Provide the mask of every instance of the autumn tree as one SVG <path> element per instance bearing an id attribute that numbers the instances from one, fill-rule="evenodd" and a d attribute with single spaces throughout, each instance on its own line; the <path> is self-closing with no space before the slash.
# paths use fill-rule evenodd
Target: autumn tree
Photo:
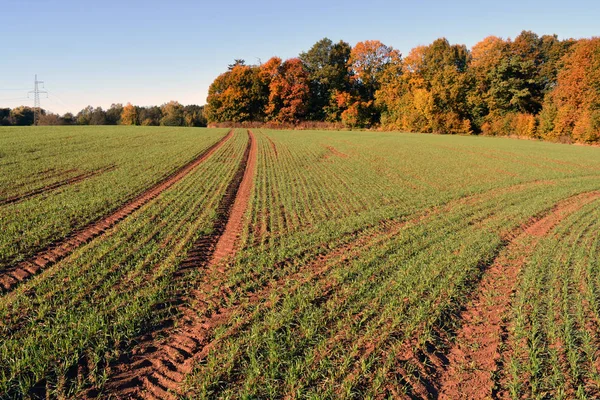
<path id="1" fill-rule="evenodd" d="M 351 79 L 353 86 L 351 93 L 355 99 L 342 119 L 346 121 L 346 124 L 356 118 L 358 126 L 370 126 L 378 122 L 380 117 L 380 111 L 375 103 L 375 94 L 380 89 L 382 76 L 390 64 L 399 64 L 401 61 L 401 56 L 399 52 L 391 47 L 385 45 L 377 40 L 367 40 L 369 41 L 359 42 L 352 50 L 349 61 L 349 66 Z"/>
<path id="2" fill-rule="evenodd" d="M 572 45 L 572 40 L 561 41 L 554 35 L 547 35 L 540 37 L 531 31 L 523 31 L 514 41 L 501 39 L 496 37 L 488 37 L 474 46 L 471 68 L 474 79 L 473 89 L 469 96 L 472 117 L 475 127 L 487 134 L 514 134 L 517 130 L 519 135 L 536 136 L 537 127 L 535 117 L 540 111 L 546 94 L 555 86 L 561 58 L 567 53 Z"/>
<path id="3" fill-rule="evenodd" d="M 127 103 L 122 109 L 120 120 L 120 123 L 124 125 L 139 125 L 138 113 L 136 107 L 130 103 Z"/>
<path id="4" fill-rule="evenodd" d="M 540 117 L 541 133 L 547 138 L 569 138 L 578 142 L 594 142 L 600 140 L 600 38 L 581 39 L 572 47 L 572 51 L 566 54 L 561 62 L 565 67 L 559 72 L 556 86 L 547 97 Z"/>
<path id="5" fill-rule="evenodd" d="M 307 112 L 307 104 L 309 96 L 309 78 L 308 73 L 305 69 L 302 62 L 299 58 L 292 58 L 282 63 L 277 67 L 277 62 L 273 61 L 272 66 L 269 70 L 265 69 L 263 72 L 269 72 L 269 95 L 268 102 L 265 112 L 269 120 L 296 123 L 304 119 Z"/>
<path id="6" fill-rule="evenodd" d="M 229 70 L 218 77 L 210 86 L 207 100 L 207 104 L 205 112 L 208 122 L 220 122 L 231 121 L 235 122 L 246 121 L 261 121 L 264 117 L 264 109 L 268 95 L 259 78 L 260 67 L 246 65 L 242 60 L 236 60 Z"/>
<path id="7" fill-rule="evenodd" d="M 471 129 L 467 104 L 467 94 L 471 82 L 467 72 L 470 54 L 464 45 L 451 45 L 444 37 L 435 41 L 430 46 L 421 46 L 413 49 L 405 59 L 401 69 L 400 66 L 384 69 L 380 79 L 382 85 L 377 94 L 377 103 L 382 107 L 383 113 L 382 118 L 385 124 L 404 130 L 449 133 L 470 133 Z"/>

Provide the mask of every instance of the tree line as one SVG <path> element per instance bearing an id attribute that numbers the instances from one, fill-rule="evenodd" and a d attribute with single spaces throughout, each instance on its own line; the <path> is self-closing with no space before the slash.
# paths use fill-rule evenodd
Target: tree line
<path id="1" fill-rule="evenodd" d="M 120 104 L 112 104 L 106 111 L 99 107 L 88 106 L 76 114 L 68 113 L 60 115 L 41 110 L 38 125 L 131 125 L 154 126 L 175 126 L 202 127 L 207 125 L 207 121 L 204 115 L 204 106 L 192 105 L 182 105 L 174 100 L 161 106 L 140 107 L 129 103 L 124 106 Z M 34 124 L 34 108 L 26 106 L 21 106 L 13 109 L 5 108 L 0 108 L 0 125 L 8 125 L 25 126 Z"/>
<path id="2" fill-rule="evenodd" d="M 237 60 L 210 85 L 205 113 L 208 123 L 270 122 L 276 124 L 297 124 L 307 121 L 320 121 L 341 124 L 347 127 L 373 128 L 419 132 L 500 135 L 513 135 L 568 142 L 594 143 L 600 141 L 600 38 L 559 40 L 556 35 L 538 35 L 530 31 L 524 31 L 513 40 L 491 36 L 484 39 L 471 48 L 441 38 L 426 46 L 416 47 L 404 58 L 399 51 L 376 40 L 360 42 L 353 47 L 343 41 L 335 43 L 325 37 L 297 57 L 286 60 L 274 57 L 258 65 L 248 65 L 242 60 Z"/>

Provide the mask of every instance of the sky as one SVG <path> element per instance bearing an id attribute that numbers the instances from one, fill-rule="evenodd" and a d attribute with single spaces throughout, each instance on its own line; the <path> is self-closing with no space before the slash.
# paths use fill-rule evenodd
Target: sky
<path id="1" fill-rule="evenodd" d="M 512 39 L 523 30 L 531 30 L 539 34 L 557 34 L 561 39 L 600 36 L 600 0 L 543 0 L 462 1 L 306 0 L 302 1 L 238 0 L 203 1 L 181 0 L 160 1 L 148 0 L 0 0 L 0 36 L 3 40 L 0 56 L 0 108 L 33 104 L 33 98 L 27 98 L 27 91 L 32 90 L 35 73 L 50 94 L 40 100 L 44 109 L 62 114 L 68 111 L 76 113 L 87 105 L 100 106 L 106 109 L 113 103 L 131 103 L 144 106 L 157 105 L 176 100 L 183 104 L 205 104 L 210 83 L 236 59 L 245 59 L 248 64 L 255 64 L 276 55 L 284 59 L 297 56 L 325 36 L 335 41 L 343 40 L 353 45 L 360 41 L 376 39 L 407 54 L 414 46 L 428 44 L 440 37 L 445 37 L 452 43 L 466 44 L 469 48 L 489 34 Z"/>

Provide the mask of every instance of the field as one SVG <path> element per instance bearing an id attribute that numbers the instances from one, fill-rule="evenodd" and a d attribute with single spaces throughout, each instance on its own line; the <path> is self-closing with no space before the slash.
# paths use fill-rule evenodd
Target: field
<path id="1" fill-rule="evenodd" d="M 0 398 L 446 398 L 599 398 L 600 390 L 600 148 L 508 139 L 395 133 L 132 127 L 0 128 Z"/>

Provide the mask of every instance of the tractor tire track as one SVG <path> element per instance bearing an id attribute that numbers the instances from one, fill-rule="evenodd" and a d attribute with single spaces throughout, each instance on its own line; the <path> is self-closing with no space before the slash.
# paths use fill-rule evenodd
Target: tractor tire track
<path id="1" fill-rule="evenodd" d="M 222 260 L 235 254 L 236 247 L 243 230 L 244 217 L 250 200 L 253 188 L 253 180 L 255 175 L 257 154 L 257 144 L 252 132 L 248 130 L 250 137 L 250 153 L 242 181 L 237 192 L 236 198 L 224 231 L 218 241 L 210 263 L 212 265 L 219 264 Z"/>
<path id="2" fill-rule="evenodd" d="M 55 190 L 61 187 L 77 183 L 101 174 L 112 171 L 116 169 L 116 165 L 113 165 L 91 171 L 66 179 L 56 182 L 20 195 L 13 196 L 0 200 L 0 206 L 16 203 L 20 202 L 35 196 Z"/>
<path id="3" fill-rule="evenodd" d="M 83 398 L 97 398 L 104 395 L 113 398 L 175 398 L 186 375 L 191 371 L 198 360 L 202 360 L 221 341 L 211 338 L 215 328 L 227 324 L 233 314 L 250 304 L 256 304 L 264 300 L 290 280 L 298 282 L 291 290 L 317 278 L 330 268 L 330 260 L 340 257 L 347 258 L 357 247 L 362 247 L 378 236 L 392 234 L 408 224 L 417 224 L 458 204 L 471 203 L 498 191 L 479 193 L 452 201 L 444 206 L 434 207 L 409 220 L 382 220 L 375 233 L 365 232 L 361 229 L 348 234 L 349 241 L 334 248 L 322 247 L 323 253 L 311 259 L 298 272 L 267 282 L 260 290 L 250 293 L 244 293 L 232 304 L 228 299 L 236 288 L 227 283 L 228 277 L 227 272 L 221 265 L 209 263 L 213 256 L 219 229 L 223 232 L 228 220 L 220 210 L 217 217 L 221 222 L 216 224 L 215 235 L 201 237 L 192 248 L 176 274 L 176 278 L 183 278 L 187 271 L 206 264 L 203 281 L 188 293 L 169 303 L 180 307 L 181 315 L 177 328 L 173 328 L 174 321 L 165 321 L 163 329 L 142 337 L 141 342 L 131 356 L 123 356 L 111 369 L 108 382 L 103 391 L 93 388 L 84 393 Z M 157 336 L 172 338 L 170 343 L 163 343 L 165 356 L 161 358 L 153 355 L 159 349 Z M 244 328 L 247 319 L 243 318 L 227 331 L 226 337 Z M 520 190 L 541 182 L 532 182 L 501 189 L 500 192 Z M 277 264 L 285 264 L 293 260 L 287 259 Z M 270 300 L 263 305 L 270 308 Z"/>
<path id="4" fill-rule="evenodd" d="M 473 201 L 485 194 L 478 194 L 466 198 L 458 199 L 444 207 L 428 210 L 412 219 L 405 221 L 382 221 L 376 233 L 354 232 L 355 238 L 334 249 L 325 248 L 326 253 L 309 262 L 292 276 L 287 275 L 269 283 L 257 291 L 243 294 L 241 298 L 246 298 L 247 304 L 240 300 L 231 304 L 227 299 L 236 288 L 228 286 L 226 270 L 222 266 L 223 257 L 216 256 L 217 251 L 210 252 L 213 246 L 224 245 L 238 234 L 233 233 L 221 234 L 222 239 L 217 240 L 213 237 L 204 237 L 197 242 L 180 269 L 181 276 L 188 269 L 198 268 L 199 265 L 206 264 L 204 282 L 191 292 L 185 303 L 190 304 L 182 307 L 178 328 L 168 328 L 143 339 L 142 343 L 131 358 L 123 359 L 113 372 L 106 387 L 107 393 L 101 394 L 121 398 L 162 399 L 174 399 L 179 395 L 183 395 L 181 385 L 185 378 L 193 369 L 196 362 L 205 358 L 219 343 L 223 338 L 234 334 L 245 327 L 248 322 L 247 318 L 243 318 L 232 326 L 224 337 L 216 341 L 212 337 L 215 328 L 228 323 L 232 315 L 248 305 L 257 303 L 269 298 L 264 307 L 272 306 L 270 296 L 289 281 L 298 281 L 290 290 L 294 291 L 302 285 L 315 280 L 331 267 L 330 261 L 338 258 L 347 259 L 357 248 L 369 247 L 373 243 L 395 234 L 408 224 L 418 224 L 431 216 L 439 214 L 456 203 L 460 204 L 466 201 Z M 157 344 L 157 337 L 166 335 L 167 339 Z M 88 392 L 87 397 L 97 397 L 99 393 Z M 517 188 L 503 188 L 517 190 L 528 186 L 519 184 Z M 255 157 L 251 157 L 247 168 L 250 169 Z M 184 303 L 180 298 L 175 304 Z M 246 172 L 245 178 L 252 175 Z M 239 192 L 245 191 L 241 186 Z M 228 232 L 236 232 L 235 228 Z M 226 225 L 233 226 L 233 222 Z"/>
<path id="5" fill-rule="evenodd" d="M 521 270 L 538 243 L 556 226 L 565 218 L 586 204 L 600 197 L 600 192 L 591 192 L 574 196 L 559 203 L 550 213 L 527 226 L 519 235 L 510 239 L 509 243 L 486 271 L 479 285 L 479 289 L 475 297 L 461 314 L 462 327 L 457 333 L 456 340 L 447 354 L 447 365 L 441 373 L 439 395 L 439 399 L 455 399 L 459 398 L 478 399 L 492 398 L 495 394 L 496 386 L 495 377 L 501 368 L 501 350 L 507 334 L 506 314 L 510 307 L 512 294 Z"/>
<path id="6" fill-rule="evenodd" d="M 135 198 L 124 205 L 108 216 L 92 223 L 55 244 L 48 247 L 29 259 L 21 262 L 0 272 L 0 294 L 11 291 L 21 283 L 69 255 L 80 246 L 99 236 L 112 227 L 179 181 L 209 157 L 234 135 L 232 129 L 227 135 L 204 151 L 192 160 Z"/>
<path id="7" fill-rule="evenodd" d="M 202 343 L 207 339 L 208 325 L 206 320 L 198 316 L 195 310 L 187 306 L 181 306 L 181 317 L 175 328 L 168 328 L 150 335 L 136 348 L 131 356 L 125 356 L 112 369 L 112 373 L 106 385 L 106 390 L 109 397 L 123 398 L 172 399 L 179 389 L 180 384 L 192 369 L 194 358 L 203 348 Z M 248 130 L 249 140 L 244 156 L 219 205 L 212 234 L 202 237 L 196 242 L 175 277 L 181 279 L 190 269 L 207 268 L 206 276 L 210 278 L 225 271 L 221 270 L 222 261 L 234 255 L 253 187 L 257 153 L 257 144 L 252 132 Z M 205 303 L 206 296 L 200 291 L 193 290 L 191 294 L 198 302 Z M 90 392 L 85 397 L 95 397 L 100 394 Z M 158 339 L 159 335 L 166 338 Z M 174 303 L 184 303 L 182 300 Z"/>

